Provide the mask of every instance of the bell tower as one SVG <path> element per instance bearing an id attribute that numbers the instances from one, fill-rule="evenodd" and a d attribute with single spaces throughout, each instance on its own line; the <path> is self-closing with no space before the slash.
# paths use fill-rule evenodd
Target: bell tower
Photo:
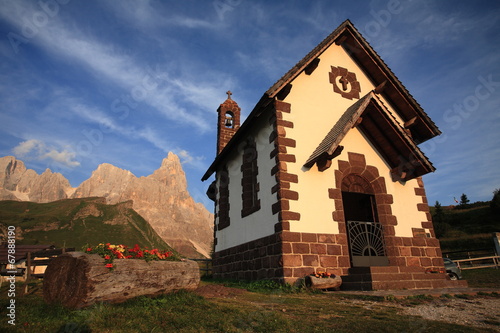
<path id="1" fill-rule="evenodd" d="M 218 114 L 217 155 L 219 154 L 229 141 L 240 126 L 240 112 L 241 110 L 237 103 L 231 98 L 232 93 L 229 90 L 227 93 L 228 96 L 226 100 L 221 104 L 217 110 Z"/>

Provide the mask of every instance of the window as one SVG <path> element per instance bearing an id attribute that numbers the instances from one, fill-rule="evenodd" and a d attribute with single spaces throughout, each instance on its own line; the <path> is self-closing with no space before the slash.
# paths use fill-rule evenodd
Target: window
<path id="1" fill-rule="evenodd" d="M 222 230 L 230 225 L 229 210 L 230 207 L 229 202 L 229 175 L 226 167 L 220 172 L 219 181 L 219 187 L 218 210 L 217 212 L 218 216 L 218 221 L 217 230 Z"/>
<path id="2" fill-rule="evenodd" d="M 242 217 L 249 215 L 260 209 L 260 201 L 258 198 L 259 184 L 257 181 L 258 170 L 257 161 L 257 153 L 255 141 L 253 138 L 248 138 L 243 152 L 243 159 L 241 168 L 242 174 Z"/>
<path id="3" fill-rule="evenodd" d="M 227 111 L 225 114 L 225 118 L 224 123 L 225 128 L 229 128 L 233 129 L 234 127 L 234 116 L 232 112 Z"/>

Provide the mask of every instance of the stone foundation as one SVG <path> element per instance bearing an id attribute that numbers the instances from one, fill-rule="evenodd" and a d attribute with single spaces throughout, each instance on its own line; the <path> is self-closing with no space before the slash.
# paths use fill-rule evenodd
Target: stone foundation
<path id="1" fill-rule="evenodd" d="M 398 275 L 393 275 L 390 280 L 401 278 L 409 278 L 403 272 L 415 274 L 418 272 L 423 274 L 427 270 L 438 270 L 444 267 L 438 240 L 434 238 L 416 237 L 397 237 L 393 236 L 386 238 L 389 266 L 351 268 L 347 239 L 345 235 L 302 233 L 283 231 L 257 240 L 214 253 L 213 260 L 213 266 L 214 276 L 218 278 L 248 280 L 270 279 L 293 284 L 297 281 L 314 272 L 323 271 L 337 275 L 348 276 L 361 269 L 373 269 L 379 272 L 387 270 L 391 272 L 396 268 Z M 404 288 L 412 289 L 437 286 L 437 282 L 432 284 L 421 282 L 415 283 L 405 283 Z M 393 289 L 394 284 L 379 284 L 374 287 L 380 289 Z M 427 280 L 413 278 L 410 280 Z"/>

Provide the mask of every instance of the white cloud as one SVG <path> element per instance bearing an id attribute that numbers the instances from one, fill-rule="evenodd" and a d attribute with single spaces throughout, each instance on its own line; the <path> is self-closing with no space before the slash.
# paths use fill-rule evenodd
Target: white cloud
<path id="1" fill-rule="evenodd" d="M 54 147 L 48 146 L 43 142 L 35 139 L 30 139 L 22 142 L 17 146 L 13 148 L 13 152 L 15 156 L 20 158 L 42 160 L 47 160 L 58 163 L 63 166 L 70 167 L 75 167 L 80 165 L 79 161 L 75 161 L 76 154 L 66 149 L 58 150 Z"/>
<path id="2" fill-rule="evenodd" d="M 60 21 L 54 18 L 51 22 L 38 31 L 36 38 L 29 40 L 59 57 L 69 58 L 82 64 L 94 74 L 96 79 L 102 80 L 107 79 L 111 84 L 116 85 L 127 92 L 136 103 L 144 103 L 152 107 L 160 114 L 175 122 L 184 125 L 188 124 L 202 132 L 206 131 L 210 128 L 202 118 L 199 107 L 187 110 L 184 102 L 195 102 L 198 107 L 202 102 L 205 109 L 207 104 L 203 103 L 205 97 L 219 88 L 221 80 L 206 81 L 201 82 L 199 77 L 186 75 L 178 77 L 157 68 L 153 70 L 139 60 L 127 55 L 125 51 L 113 44 L 107 44 L 92 37 L 87 36 Z M 23 28 L 22 23 L 22 17 L 30 17 L 38 9 L 25 7 L 24 11 L 15 11 L 9 20 L 20 32 Z"/>
<path id="3" fill-rule="evenodd" d="M 166 153 L 175 150 L 165 137 L 165 133 L 159 133 L 151 127 L 145 126 L 147 127 L 138 128 L 131 126 L 123 126 L 119 124 L 113 119 L 97 108 L 79 104 L 70 109 L 81 118 L 99 126 L 91 131 L 101 139 L 98 141 L 102 141 L 105 135 L 109 133 L 113 133 L 127 138 L 140 139 L 144 140 Z"/>
<path id="4" fill-rule="evenodd" d="M 43 145 L 40 141 L 32 139 L 33 140 L 28 140 L 20 143 L 19 145 L 14 148 L 13 149 L 14 154 L 17 156 L 24 157 L 33 151 L 37 151 L 39 153 Z"/>
<path id="5" fill-rule="evenodd" d="M 215 29 L 221 26 L 220 20 L 206 19 L 202 19 L 179 14 L 173 15 L 164 8 L 155 8 L 155 4 L 153 4 L 149 1 L 121 1 L 119 2 L 106 2 L 105 5 L 119 17 L 127 20 L 132 25 L 144 29 L 152 29 L 164 26 L 175 26 L 193 29 Z M 216 15 L 216 10 L 214 9 L 213 13 L 204 13 L 210 18 Z"/>
<path id="6" fill-rule="evenodd" d="M 58 151 L 54 149 L 52 149 L 47 151 L 47 152 L 40 156 L 40 159 L 48 159 L 66 166 L 71 167 L 75 167 L 80 165 L 79 161 L 74 161 L 76 154 L 72 152 L 66 151 L 68 150 Z"/>
<path id="7" fill-rule="evenodd" d="M 187 164 L 196 167 L 200 167 L 198 168 L 204 169 L 200 163 L 201 163 L 204 158 L 203 157 L 191 156 L 193 155 L 189 152 L 185 150 L 179 150 L 175 152 L 179 157 L 181 160 L 183 164 Z"/>

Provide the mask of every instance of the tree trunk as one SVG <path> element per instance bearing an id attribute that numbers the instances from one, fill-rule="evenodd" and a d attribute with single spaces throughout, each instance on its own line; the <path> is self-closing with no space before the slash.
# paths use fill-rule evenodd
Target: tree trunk
<path id="1" fill-rule="evenodd" d="M 319 278 L 312 276 L 306 276 L 306 277 L 305 281 L 307 286 L 312 288 L 315 289 L 330 289 L 339 290 L 342 283 L 342 280 L 340 276 L 331 277 L 325 278 Z"/>
<path id="2" fill-rule="evenodd" d="M 97 302 L 105 302 L 118 303 L 137 296 L 144 295 L 153 296 L 182 289 L 193 290 L 198 287 L 200 280 L 199 267 L 195 261 L 154 261 L 148 262 L 137 259 L 117 259 L 113 262 L 115 269 L 111 270 L 105 267 L 104 259 L 96 254 L 86 254 L 82 252 L 69 252 L 58 257 L 49 264 L 45 273 L 43 287 L 44 298 L 47 303 L 60 303 L 67 307 L 76 308 L 86 307 Z"/>

